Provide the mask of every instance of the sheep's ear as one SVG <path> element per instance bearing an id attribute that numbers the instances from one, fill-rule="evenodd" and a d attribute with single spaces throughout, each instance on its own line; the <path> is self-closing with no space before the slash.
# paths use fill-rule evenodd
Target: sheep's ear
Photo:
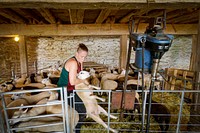
<path id="1" fill-rule="evenodd" d="M 23 112 L 23 113 L 27 113 L 28 109 L 27 107 Z"/>
<path id="2" fill-rule="evenodd" d="M 58 93 L 56 93 L 56 99 L 58 99 Z"/>
<path id="3" fill-rule="evenodd" d="M 21 105 L 21 107 L 25 105 L 21 104 L 20 107 Z M 20 110 L 24 109 L 22 108 L 18 109 Z"/>

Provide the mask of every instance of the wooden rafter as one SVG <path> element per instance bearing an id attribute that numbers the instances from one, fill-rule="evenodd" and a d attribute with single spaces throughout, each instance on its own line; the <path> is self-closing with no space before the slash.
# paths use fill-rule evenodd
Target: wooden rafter
<path id="1" fill-rule="evenodd" d="M 170 20 L 169 22 L 178 23 L 184 22 L 185 21 L 189 19 L 193 19 L 193 18 L 198 16 L 198 12 L 196 11 L 186 14 L 180 15 L 179 16 L 175 18 Z"/>
<path id="2" fill-rule="evenodd" d="M 173 10 L 173 11 L 168 13 L 166 17 L 167 18 L 167 22 L 171 22 L 169 21 L 172 20 L 177 17 L 181 16 L 186 13 L 188 12 L 185 10 L 179 9 L 177 10 Z"/>
<path id="3" fill-rule="evenodd" d="M 95 23 L 98 24 L 100 24 L 104 22 L 104 21 L 109 15 L 111 11 L 110 9 L 105 9 L 101 10 L 101 11 L 98 17 L 99 18 L 97 18 Z"/>
<path id="4" fill-rule="evenodd" d="M 50 9 L 37 9 L 44 18 L 44 19 L 50 23 L 51 24 L 55 24 L 56 22 L 56 20 L 52 14 L 49 10 Z"/>
<path id="5" fill-rule="evenodd" d="M 37 21 L 38 23 L 39 21 L 39 20 L 37 16 L 33 16 L 30 12 L 26 11 L 25 11 L 22 9 L 16 8 L 11 9 L 25 18 L 29 21 L 29 24 L 35 24 L 33 22 Z"/>
<path id="6" fill-rule="evenodd" d="M 9 11 L 11 10 L 5 9 L 0 9 L 0 15 L 6 18 L 11 20 L 12 21 L 16 22 L 17 23 L 26 23 L 25 20 L 13 12 Z"/>
<path id="7" fill-rule="evenodd" d="M 155 10 L 157 11 L 150 13 L 148 13 L 148 16 L 156 18 L 157 17 L 163 17 L 164 13 L 164 8 L 163 10 L 158 10 L 160 11 Z M 166 13 L 173 11 L 173 9 L 169 9 L 165 11 L 167 12 Z"/>
<path id="8" fill-rule="evenodd" d="M 70 23 L 73 24 L 79 24 L 83 23 L 84 15 L 85 10 L 79 9 L 69 9 Z"/>
<path id="9" fill-rule="evenodd" d="M 106 23 L 114 24 L 115 22 L 115 16 L 110 16 L 106 19 Z"/>
<path id="10" fill-rule="evenodd" d="M 142 9 L 138 11 L 134 12 L 132 12 L 128 14 L 119 21 L 121 23 L 126 23 L 130 20 L 129 19 L 132 15 L 137 16 L 141 16 L 146 13 L 151 9 L 147 8 L 146 9 Z"/>
<path id="11" fill-rule="evenodd" d="M 10 20 L 0 15 L 0 23 L 8 24 L 8 20 Z"/>
<path id="12" fill-rule="evenodd" d="M 132 9 L 149 8 L 147 7 L 159 9 L 166 8 L 170 9 L 171 8 L 189 8 L 193 7 L 195 8 L 199 7 L 198 2 L 198 0 L 173 0 L 173 2 L 169 2 L 169 0 L 156 0 L 153 2 L 149 1 L 151 2 L 147 3 L 147 0 L 104 0 L 103 2 L 95 0 L 66 0 L 27 0 L 1 0 L 0 4 L 0 8 L 47 8 L 67 9 L 77 9 L 77 7 L 80 9 L 127 9 Z"/>

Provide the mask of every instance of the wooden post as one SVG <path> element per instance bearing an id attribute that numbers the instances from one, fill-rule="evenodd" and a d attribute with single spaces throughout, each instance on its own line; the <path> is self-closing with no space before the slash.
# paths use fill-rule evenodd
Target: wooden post
<path id="1" fill-rule="evenodd" d="M 192 36 L 192 50 L 190 60 L 190 65 L 189 70 L 194 71 L 195 69 L 195 65 L 196 61 L 195 63 L 196 59 L 196 54 L 197 50 L 196 52 L 197 48 L 197 35 L 196 34 Z"/>
<path id="2" fill-rule="evenodd" d="M 127 54 L 128 45 L 127 40 L 128 40 L 128 36 L 126 35 L 121 35 L 120 38 L 120 55 L 119 59 L 120 57 L 119 62 L 119 67 L 121 71 L 123 69 L 121 68 L 126 69 Z"/>
<path id="3" fill-rule="evenodd" d="M 25 41 L 25 37 L 23 36 L 19 36 L 20 40 L 19 38 L 19 45 L 20 59 L 20 64 L 21 76 L 24 75 L 26 75 L 27 77 L 28 71 L 28 64 L 27 53 L 27 49 Z"/>
<path id="4" fill-rule="evenodd" d="M 194 71 L 196 72 L 196 76 L 194 77 L 196 77 L 195 81 L 199 83 L 200 81 L 200 51 L 199 53 L 200 49 L 200 10 L 198 11 L 199 13 L 199 18 L 198 29 L 198 33 L 197 35 L 193 35 L 192 53 L 191 56 L 190 70 Z M 199 93 L 195 93 L 193 97 L 193 102 L 197 104 L 198 103 L 200 103 L 200 95 Z M 200 85 L 196 84 L 195 83 L 194 89 L 196 90 L 200 90 Z M 194 109 L 195 111 L 199 111 L 200 109 L 200 107 L 199 106 L 195 106 Z"/>

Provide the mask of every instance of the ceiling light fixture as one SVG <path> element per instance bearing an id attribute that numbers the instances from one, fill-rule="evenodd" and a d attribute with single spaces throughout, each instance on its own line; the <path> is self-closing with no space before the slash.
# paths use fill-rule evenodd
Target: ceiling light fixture
<path id="1" fill-rule="evenodd" d="M 19 41 L 19 37 L 17 36 L 13 39 L 17 42 Z"/>

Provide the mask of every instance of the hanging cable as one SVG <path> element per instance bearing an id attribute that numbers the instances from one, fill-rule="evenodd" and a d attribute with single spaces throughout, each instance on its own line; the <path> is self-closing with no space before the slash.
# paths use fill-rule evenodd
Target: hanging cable
<path id="1" fill-rule="evenodd" d="M 142 37 L 140 41 L 142 45 L 142 112 L 144 112 L 144 101 L 145 103 L 144 98 L 145 95 L 144 94 L 144 88 L 145 90 L 144 85 L 144 53 L 145 47 L 144 49 L 145 45 L 146 39 L 145 37 Z M 141 120 L 142 126 L 142 133 L 143 133 L 144 123 L 144 115 L 142 115 L 142 122 Z"/>

